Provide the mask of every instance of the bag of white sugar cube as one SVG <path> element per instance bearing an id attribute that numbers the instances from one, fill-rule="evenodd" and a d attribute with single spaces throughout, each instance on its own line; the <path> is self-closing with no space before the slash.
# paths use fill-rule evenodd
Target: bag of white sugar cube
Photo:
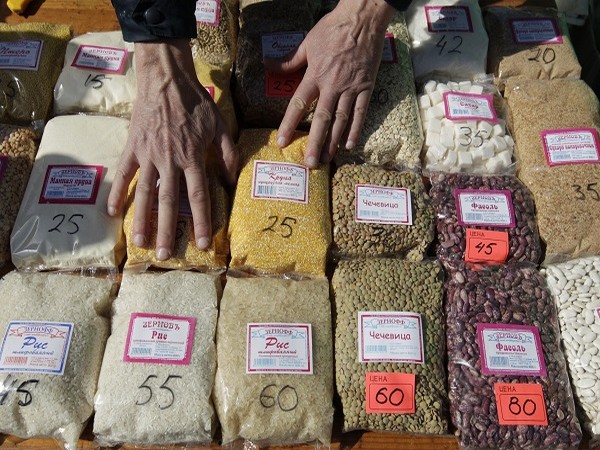
<path id="1" fill-rule="evenodd" d="M 101 315 L 108 311 L 113 297 L 113 280 L 78 276 L 60 273 L 27 273 L 12 271 L 0 281 L 0 340 L 0 433 L 15 435 L 22 438 L 46 437 L 58 440 L 66 450 L 75 450 L 80 435 L 93 411 L 93 401 L 105 345 L 110 329 L 109 320 Z"/>
<path id="2" fill-rule="evenodd" d="M 123 217 L 112 217 L 107 214 L 107 199 L 121 154 L 127 140 L 129 121 L 122 118 L 99 116 L 74 115 L 56 117 L 47 123 L 26 190 L 11 236 L 12 261 L 18 269 L 31 270 L 97 268 L 116 269 L 124 256 L 125 248 L 122 227 Z"/>
<path id="3" fill-rule="evenodd" d="M 411 41 L 411 51 L 413 67 L 416 81 L 420 83 L 431 78 L 462 79 L 469 79 L 486 71 L 488 43 L 488 36 L 484 26 L 482 15 L 478 2 L 474 0 L 414 0 L 406 11 L 406 18 Z"/>
<path id="4" fill-rule="evenodd" d="M 67 45 L 63 68 L 54 88 L 54 111 L 56 115 L 81 112 L 89 112 L 109 115 L 130 117 L 136 95 L 136 79 L 133 61 L 134 53 L 134 44 L 124 42 L 120 31 L 87 33 L 73 38 Z"/>
<path id="5" fill-rule="evenodd" d="M 118 297 L 113 305 L 112 332 L 107 344 L 95 399 L 94 433 L 100 445 L 116 445 L 122 443 L 141 445 L 155 445 L 205 443 L 211 442 L 216 421 L 211 396 L 216 368 L 216 350 L 214 341 L 217 319 L 217 306 L 221 293 L 220 277 L 187 271 L 174 271 L 137 274 L 125 272 Z"/>
<path id="6" fill-rule="evenodd" d="M 514 142 L 506 127 L 504 116 L 504 102 L 495 86 L 484 81 L 455 81 L 441 82 L 430 80 L 424 84 L 422 93 L 418 97 L 420 112 L 424 130 L 425 140 L 422 153 L 424 171 L 461 172 L 483 174 L 514 173 L 515 169 L 513 160 Z"/>

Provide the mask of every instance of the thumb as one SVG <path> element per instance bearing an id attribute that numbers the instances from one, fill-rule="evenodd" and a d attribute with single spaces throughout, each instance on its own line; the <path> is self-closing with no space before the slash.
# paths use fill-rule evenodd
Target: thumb
<path id="1" fill-rule="evenodd" d="M 263 58 L 263 61 L 265 68 L 276 73 L 294 73 L 307 65 L 307 61 L 306 48 L 303 41 L 296 49 L 284 57 L 280 58 Z"/>

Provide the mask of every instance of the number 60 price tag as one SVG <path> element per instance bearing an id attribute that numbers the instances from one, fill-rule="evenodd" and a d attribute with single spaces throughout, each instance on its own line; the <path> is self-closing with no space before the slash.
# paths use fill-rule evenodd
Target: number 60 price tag
<path id="1" fill-rule="evenodd" d="M 547 426 L 548 422 L 543 392 L 541 384 L 513 383 L 494 383 L 494 389 L 497 406 L 499 425 L 534 425 Z"/>
<path id="2" fill-rule="evenodd" d="M 388 373 L 366 372 L 366 412 L 370 414 L 415 414 L 415 374 L 395 373 Z"/>

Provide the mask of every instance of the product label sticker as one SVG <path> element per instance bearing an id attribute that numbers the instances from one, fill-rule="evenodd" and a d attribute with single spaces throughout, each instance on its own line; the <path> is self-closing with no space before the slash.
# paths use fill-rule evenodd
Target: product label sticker
<path id="1" fill-rule="evenodd" d="M 600 307 L 596 309 L 597 317 L 598 322 L 600 322 Z"/>
<path id="2" fill-rule="evenodd" d="M 446 118 L 453 121 L 476 120 L 484 120 L 493 123 L 498 123 L 497 115 L 493 103 L 493 96 L 490 94 L 475 94 L 450 91 L 444 93 L 443 96 Z"/>
<path id="3" fill-rule="evenodd" d="M 1 182 L 4 176 L 4 175 L 9 163 L 9 156 L 4 155 L 0 155 L 0 182 Z"/>
<path id="4" fill-rule="evenodd" d="M 358 344 L 359 362 L 363 363 L 372 362 L 400 362 L 424 364 L 424 353 L 421 314 L 410 312 L 362 312 L 358 311 Z"/>
<path id="5" fill-rule="evenodd" d="M 371 414 L 414 414 L 416 410 L 415 399 L 415 390 L 416 378 L 415 374 L 403 373 L 367 372 L 365 381 L 366 389 L 366 413 Z"/>
<path id="6" fill-rule="evenodd" d="M 563 129 L 545 130 L 541 132 L 542 141 L 547 162 L 549 166 L 572 164 L 595 163 L 600 163 L 600 142 L 597 130 L 593 128 L 574 128 L 572 129 Z"/>
<path id="7" fill-rule="evenodd" d="M 463 226 L 475 225 L 492 227 L 513 228 L 516 226 L 511 192 L 508 190 L 481 190 L 455 189 L 454 192 L 458 223 Z"/>
<path id="8" fill-rule="evenodd" d="M 523 19 L 514 19 L 510 20 L 514 42 L 517 44 L 562 44 L 563 40 L 557 22 L 554 18 L 525 18 Z"/>
<path id="9" fill-rule="evenodd" d="M 213 100 L 215 99 L 215 87 L 211 85 L 206 85 L 205 88 L 210 95 Z"/>
<path id="10" fill-rule="evenodd" d="M 482 373 L 489 375 L 546 376 L 546 369 L 541 342 L 538 329 L 534 326 L 503 324 L 495 324 L 477 323 L 477 330 L 478 340 L 480 349 Z"/>
<path id="11" fill-rule="evenodd" d="M 20 41 L 0 42 L 0 69 L 11 69 L 37 71 L 39 67 L 40 58 L 42 53 L 43 41 L 39 40 L 18 40 Z"/>
<path id="12" fill-rule="evenodd" d="M 74 67 L 87 70 L 93 70 L 107 73 L 122 74 L 124 70 L 128 54 L 127 49 L 104 47 L 89 45 L 80 45 L 71 65 Z"/>
<path id="13" fill-rule="evenodd" d="M 219 26 L 220 19 L 220 12 L 221 4 L 220 0 L 197 0 L 196 5 L 195 14 L 196 22 L 199 23 L 215 27 Z"/>
<path id="14" fill-rule="evenodd" d="M 530 425 L 547 426 L 548 422 L 544 397 L 542 386 L 539 384 L 515 383 L 494 383 L 494 390 L 497 408 L 498 418 L 500 425 Z"/>
<path id="15" fill-rule="evenodd" d="M 406 188 L 398 188 L 358 184 L 355 187 L 355 222 L 366 223 L 409 225 L 413 225 L 411 191 Z"/>
<path id="16" fill-rule="evenodd" d="M 304 31 L 299 31 L 295 32 L 288 32 L 270 33 L 262 35 L 262 53 L 264 58 L 281 58 L 286 56 L 297 48 L 304 39 L 306 34 Z"/>
<path id="17" fill-rule="evenodd" d="M 147 313 L 131 313 L 123 360 L 127 362 L 135 362 L 180 365 L 190 365 L 196 319 L 192 317 L 184 317 Z"/>
<path id="18" fill-rule="evenodd" d="M 289 74 L 279 74 L 266 70 L 265 73 L 266 88 L 265 92 L 267 97 L 272 97 L 291 98 L 302 80 L 303 76 L 303 71 L 301 70 L 297 72 Z"/>
<path id="19" fill-rule="evenodd" d="M 384 63 L 397 63 L 398 59 L 396 50 L 395 39 L 394 35 L 391 33 L 386 33 L 385 36 L 383 52 L 381 62 Z"/>
<path id="20" fill-rule="evenodd" d="M 10 321 L 8 325 L 0 350 L 0 372 L 31 372 L 58 375 L 63 375 L 68 354 L 74 325 L 70 323 L 34 321 Z"/>
<path id="21" fill-rule="evenodd" d="M 49 165 L 46 174 L 38 203 L 82 204 L 95 204 L 101 182 L 104 166 L 96 165 Z"/>
<path id="22" fill-rule="evenodd" d="M 311 324 L 279 323 L 248 323 L 247 328 L 247 349 L 246 374 L 273 373 L 306 374 L 313 375 L 312 330 Z"/>
<path id="23" fill-rule="evenodd" d="M 466 240 L 465 262 L 492 264 L 502 264 L 506 261 L 509 251 L 509 241 L 508 232 L 504 231 L 495 231 L 465 228 Z"/>
<path id="24" fill-rule="evenodd" d="M 424 6 L 425 10 L 428 32 L 473 32 L 473 26 L 470 14 L 470 9 L 466 6 Z"/>
<path id="25" fill-rule="evenodd" d="M 279 162 L 261 161 L 257 160 L 254 164 L 254 168 L 252 184 L 252 199 L 265 199 L 297 202 L 307 204 L 308 202 L 308 194 L 309 172 L 308 168 L 297 164 Z"/>

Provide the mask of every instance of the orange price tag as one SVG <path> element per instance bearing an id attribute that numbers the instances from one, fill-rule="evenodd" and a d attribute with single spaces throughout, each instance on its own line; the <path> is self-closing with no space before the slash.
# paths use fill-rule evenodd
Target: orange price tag
<path id="1" fill-rule="evenodd" d="M 533 425 L 548 426 L 546 408 L 541 384 L 511 383 L 494 383 L 494 389 L 497 406 L 499 425 Z"/>
<path id="2" fill-rule="evenodd" d="M 509 250 L 509 240 L 507 231 L 492 231 L 466 228 L 466 246 L 465 261 L 476 263 L 505 263 Z"/>
<path id="3" fill-rule="evenodd" d="M 370 414 L 381 414 L 385 413 L 396 414 L 415 414 L 415 400 L 414 396 L 415 388 L 415 374 L 366 372 L 366 412 Z"/>
<path id="4" fill-rule="evenodd" d="M 301 71 L 291 74 L 277 74 L 267 70 L 266 73 L 266 97 L 292 97 L 302 79 L 303 75 Z"/>

